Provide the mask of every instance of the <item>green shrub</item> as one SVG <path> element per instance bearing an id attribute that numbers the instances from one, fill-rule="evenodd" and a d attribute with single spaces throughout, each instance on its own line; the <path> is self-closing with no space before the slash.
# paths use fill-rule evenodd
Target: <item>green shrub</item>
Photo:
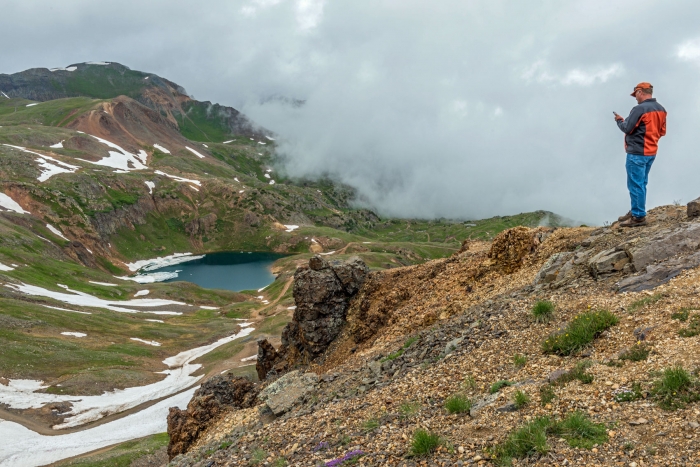
<path id="1" fill-rule="evenodd" d="M 531 310 L 531 313 L 535 321 L 541 323 L 550 321 L 553 317 L 555 307 L 553 303 L 549 301 L 545 300 L 537 301 Z"/>
<path id="2" fill-rule="evenodd" d="M 548 385 L 541 386 L 539 391 L 540 393 L 540 402 L 543 407 L 553 401 L 556 397 L 553 386 L 550 384 L 546 384 Z"/>
<path id="3" fill-rule="evenodd" d="M 523 355 L 519 354 L 515 354 L 512 359 L 515 366 L 519 368 L 521 368 L 525 366 L 527 362 L 527 357 Z"/>
<path id="4" fill-rule="evenodd" d="M 619 319 L 613 314 L 606 310 L 599 310 L 601 311 L 587 312 L 579 315 L 569 322 L 565 328 L 547 338 L 542 344 L 542 348 L 545 353 L 549 353 L 567 356 L 577 352 L 589 345 L 600 333 L 619 322 Z"/>
<path id="5" fill-rule="evenodd" d="M 551 434 L 565 438 L 571 447 L 590 449 L 595 445 L 607 442 L 608 438 L 606 426 L 602 423 L 597 424 L 591 421 L 585 413 L 577 411 L 570 414 L 565 418 L 552 426 L 549 431 Z"/>
<path id="6" fill-rule="evenodd" d="M 673 313 L 670 318 L 683 322 L 687 321 L 687 320 L 689 316 L 689 311 L 693 309 L 691 308 L 682 308 L 677 312 Z"/>
<path id="7" fill-rule="evenodd" d="M 267 452 L 259 448 L 255 448 L 251 455 L 250 463 L 253 465 L 258 465 L 265 461 L 267 457 Z"/>
<path id="8" fill-rule="evenodd" d="M 436 450 L 441 443 L 440 435 L 423 429 L 418 429 L 413 433 L 411 448 L 411 454 L 415 456 L 424 456 L 429 454 Z"/>
<path id="9" fill-rule="evenodd" d="M 463 383 L 462 384 L 463 388 L 467 389 L 472 390 L 476 389 L 477 386 L 475 378 L 471 375 L 467 375 L 464 379 Z"/>
<path id="10" fill-rule="evenodd" d="M 419 340 L 419 336 L 414 336 L 407 339 L 404 344 L 403 347 L 405 349 L 409 348 L 411 345 Z"/>
<path id="11" fill-rule="evenodd" d="M 700 334 L 700 314 L 694 314 L 690 319 L 687 327 L 679 330 L 678 334 L 682 337 L 693 337 Z"/>
<path id="12" fill-rule="evenodd" d="M 465 396 L 460 394 L 456 394 L 449 397 L 445 402 L 445 407 L 447 411 L 451 414 L 462 413 L 470 411 L 472 406 L 472 401 Z"/>
<path id="13" fill-rule="evenodd" d="M 680 366 L 676 366 L 664 370 L 660 378 L 654 382 L 651 393 L 657 401 L 659 406 L 667 410 L 673 410 L 683 407 L 685 403 L 700 400 L 700 395 L 698 392 L 697 384 L 688 372 Z"/>
<path id="14" fill-rule="evenodd" d="M 530 396 L 526 393 L 520 390 L 519 390 L 515 392 L 513 397 L 513 401 L 517 409 L 524 407 L 529 404 L 530 400 Z"/>
<path id="15" fill-rule="evenodd" d="M 637 343 L 622 353 L 619 357 L 620 360 L 628 360 L 636 362 L 643 361 L 647 359 L 650 353 L 651 349 L 650 347 L 641 343 Z"/>
<path id="16" fill-rule="evenodd" d="M 494 394 L 504 387 L 511 386 L 515 384 L 516 383 L 506 380 L 499 380 L 491 385 L 490 390 L 489 389 L 490 394 Z"/>

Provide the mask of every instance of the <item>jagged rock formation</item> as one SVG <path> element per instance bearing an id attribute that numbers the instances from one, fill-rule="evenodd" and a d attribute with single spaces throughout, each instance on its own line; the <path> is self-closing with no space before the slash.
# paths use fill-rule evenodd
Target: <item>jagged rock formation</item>
<path id="1" fill-rule="evenodd" d="M 201 432 L 222 413 L 233 408 L 245 408 L 254 406 L 259 389 L 248 379 L 227 374 L 215 376 L 206 381 L 194 394 L 185 411 L 175 407 L 171 408 L 168 415 L 168 433 L 170 437 L 170 442 L 168 446 L 168 455 L 170 460 L 179 454 L 187 452 L 188 448 L 197 440 Z"/>
<path id="2" fill-rule="evenodd" d="M 282 335 L 282 345 L 277 355 L 271 352 L 266 342 L 259 342 L 258 362 L 256 366 L 259 377 L 263 380 L 271 368 L 281 371 L 296 364 L 308 363 L 321 355 L 338 335 L 345 324 L 347 311 L 350 301 L 358 291 L 367 277 L 369 269 L 360 258 L 354 257 L 345 262 L 328 262 L 322 256 L 316 255 L 310 259 L 308 268 L 298 268 L 294 276 L 294 296 L 296 307 L 292 321 L 285 326 Z M 276 361 L 272 363 L 272 356 L 276 356 Z"/>

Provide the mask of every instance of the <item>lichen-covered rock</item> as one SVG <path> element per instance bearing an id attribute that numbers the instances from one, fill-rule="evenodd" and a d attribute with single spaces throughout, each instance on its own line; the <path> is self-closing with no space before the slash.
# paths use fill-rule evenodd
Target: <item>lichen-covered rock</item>
<path id="1" fill-rule="evenodd" d="M 266 387 L 257 397 L 264 402 L 275 415 L 279 416 L 289 411 L 296 405 L 304 401 L 307 395 L 315 389 L 319 379 L 315 373 L 301 373 L 298 369 L 286 374 Z"/>
<path id="2" fill-rule="evenodd" d="M 569 262 L 573 255 L 571 252 L 560 252 L 552 255 L 542 267 L 535 278 L 535 285 L 552 283 L 558 280 L 563 269 Z"/>
<path id="3" fill-rule="evenodd" d="M 167 420 L 170 439 L 168 447 L 168 455 L 171 460 L 179 454 L 186 453 L 189 447 L 195 442 L 211 421 L 217 418 L 225 411 L 232 408 L 247 408 L 255 405 L 258 391 L 254 383 L 245 378 L 227 374 L 216 376 L 206 381 L 202 385 L 194 394 L 185 411 L 175 407 L 170 408 Z"/>
<path id="4" fill-rule="evenodd" d="M 590 259 L 588 265 L 592 275 L 596 276 L 600 274 L 605 274 L 617 271 L 621 271 L 626 264 L 630 261 L 626 252 L 621 250 L 619 251 L 615 249 L 610 249 L 601 252 Z"/>

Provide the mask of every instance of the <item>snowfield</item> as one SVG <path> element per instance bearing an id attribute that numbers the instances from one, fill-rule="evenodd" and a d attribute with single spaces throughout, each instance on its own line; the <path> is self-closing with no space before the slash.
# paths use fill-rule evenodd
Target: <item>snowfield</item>
<path id="1" fill-rule="evenodd" d="M 158 282 L 162 282 L 168 280 L 178 278 L 178 273 L 182 270 L 177 270 L 173 272 L 159 272 L 143 274 L 139 274 L 135 276 L 131 276 L 115 277 L 122 280 L 127 280 L 136 282 L 140 284 L 150 284 Z"/>
<path id="2" fill-rule="evenodd" d="M 7 266 L 1 263 L 0 264 L 0 271 L 11 271 L 15 269 L 14 267 Z"/>
<path id="3" fill-rule="evenodd" d="M 171 152 L 169 150 L 162 146 L 158 144 L 154 144 L 153 146 L 160 151 L 167 154 L 171 154 Z"/>
<path id="4" fill-rule="evenodd" d="M 48 147 L 58 149 L 60 148 L 63 148 L 63 144 L 62 144 L 65 140 L 60 141 L 60 142 L 50 146 Z"/>
<path id="5" fill-rule="evenodd" d="M 179 182 L 187 183 L 191 183 L 197 185 L 197 186 L 201 186 L 201 181 L 197 180 L 183 178 L 181 177 L 168 174 L 159 170 L 155 170 L 154 173 L 173 179 Z"/>
<path id="6" fill-rule="evenodd" d="M 134 308 L 124 308 L 124 306 L 135 307 L 160 307 L 170 305 L 186 305 L 186 303 L 160 299 L 105 300 L 82 292 L 71 290 L 66 286 L 58 285 L 70 293 L 47 290 L 41 287 L 21 283 L 19 284 L 5 284 L 5 286 L 28 295 L 45 297 L 50 298 L 66 303 L 79 306 L 105 309 L 118 312 L 129 313 L 136 313 L 145 312 L 157 314 L 181 314 L 176 312 L 156 312 L 133 309 Z"/>
<path id="7" fill-rule="evenodd" d="M 86 337 L 87 335 L 87 334 L 79 332 L 61 332 L 61 335 L 77 337 L 78 338 Z"/>
<path id="8" fill-rule="evenodd" d="M 223 338 L 211 344 L 182 352 L 172 357 L 167 358 L 162 362 L 169 367 L 159 373 L 167 376 L 160 381 L 144 386 L 109 391 L 97 396 L 60 395 L 34 392 L 47 387 L 41 381 L 29 380 L 9 380 L 8 385 L 0 385 L 0 403 L 14 409 L 39 408 L 47 404 L 63 402 L 70 402 L 73 406 L 67 417 L 61 424 L 53 426 L 54 430 L 76 427 L 102 418 L 112 414 L 119 413 L 147 402 L 176 394 L 197 383 L 205 375 L 191 376 L 202 366 L 191 362 L 217 348 L 234 340 L 248 336 L 255 328 L 247 327 L 235 334 Z M 152 345 L 160 344 L 135 338 L 131 338 Z M 2 460 L 3 447 L 0 446 L 0 460 Z"/>
<path id="9" fill-rule="evenodd" d="M 65 237 L 61 231 L 60 231 L 55 227 L 50 224 L 46 224 L 46 226 L 53 234 L 58 236 L 63 239 L 69 241 L 69 239 Z"/>
<path id="10" fill-rule="evenodd" d="M 149 189 L 149 194 L 152 194 L 155 187 L 155 183 L 151 181 L 146 181 L 144 182 Z"/>

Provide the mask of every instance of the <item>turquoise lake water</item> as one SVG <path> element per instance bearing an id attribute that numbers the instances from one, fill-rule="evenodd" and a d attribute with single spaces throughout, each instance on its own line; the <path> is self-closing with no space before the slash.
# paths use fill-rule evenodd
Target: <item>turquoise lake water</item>
<path id="1" fill-rule="evenodd" d="M 216 289 L 222 289 L 235 291 L 259 289 L 272 283 L 275 278 L 270 269 L 275 260 L 285 256 L 280 254 L 263 252 L 220 252 L 208 254 L 200 259 L 148 271 L 149 273 L 160 272 L 172 272 L 179 271 L 177 277 L 164 282 L 185 281 L 194 283 L 202 287 Z"/>

